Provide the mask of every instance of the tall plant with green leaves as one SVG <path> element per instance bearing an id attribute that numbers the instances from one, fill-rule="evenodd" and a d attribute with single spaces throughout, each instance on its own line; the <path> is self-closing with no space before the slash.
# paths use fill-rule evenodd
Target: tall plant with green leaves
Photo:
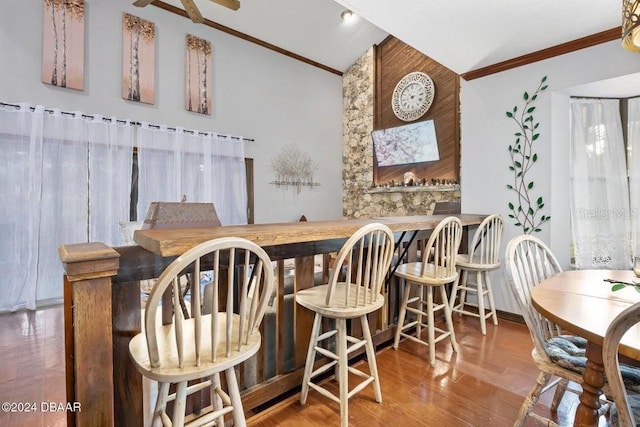
<path id="1" fill-rule="evenodd" d="M 514 225 L 521 228 L 525 234 L 541 231 L 541 225 L 550 220 L 550 216 L 542 214 L 541 210 L 545 206 L 542 196 L 534 197 L 535 182 L 529 178 L 528 173 L 538 160 L 538 156 L 534 151 L 534 142 L 538 140 L 540 135 L 538 130 L 539 122 L 535 122 L 533 114 L 536 108 L 534 104 L 540 93 L 547 89 L 546 81 L 548 76 L 544 76 L 534 93 L 530 95 L 526 90 L 523 95 L 524 104 L 520 110 L 516 105 L 512 111 L 507 111 L 506 116 L 516 124 L 518 131 L 514 133 L 515 143 L 508 146 L 511 162 L 508 169 L 513 173 L 513 184 L 507 184 L 508 190 L 515 193 L 516 201 L 507 203 L 510 212 L 508 216 L 514 220 Z"/>

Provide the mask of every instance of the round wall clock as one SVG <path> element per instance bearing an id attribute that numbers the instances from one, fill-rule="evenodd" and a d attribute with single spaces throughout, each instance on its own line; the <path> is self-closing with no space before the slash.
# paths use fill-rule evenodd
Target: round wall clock
<path id="1" fill-rule="evenodd" d="M 393 92 L 392 99 L 392 108 L 395 115 L 400 119 L 404 121 L 412 121 L 418 119 L 427 112 L 431 105 L 435 94 L 435 87 L 433 81 L 427 74 L 420 72 L 412 72 L 403 77 L 397 84 Z"/>

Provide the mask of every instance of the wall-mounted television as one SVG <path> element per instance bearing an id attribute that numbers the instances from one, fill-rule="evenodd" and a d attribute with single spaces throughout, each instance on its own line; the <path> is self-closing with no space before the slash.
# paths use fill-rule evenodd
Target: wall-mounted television
<path id="1" fill-rule="evenodd" d="M 391 166 L 414 163 L 419 163 L 432 161 L 436 161 L 440 159 L 434 123 L 433 119 L 391 128 L 376 130 L 372 132 L 373 145 L 378 167 Z"/>

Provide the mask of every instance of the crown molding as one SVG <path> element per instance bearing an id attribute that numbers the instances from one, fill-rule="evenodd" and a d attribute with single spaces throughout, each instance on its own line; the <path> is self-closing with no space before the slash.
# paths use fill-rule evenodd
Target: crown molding
<path id="1" fill-rule="evenodd" d="M 202 24 L 209 27 L 239 38 L 297 60 L 337 75 L 342 76 L 343 72 L 289 51 L 272 44 L 233 29 L 205 18 Z M 191 20 L 186 11 L 182 9 L 158 0 L 157 0 L 152 3 L 152 5 L 185 18 Z"/>
<path id="2" fill-rule="evenodd" d="M 561 44 L 508 60 L 461 74 L 462 78 L 468 81 L 493 74 L 554 57 L 576 51 L 582 49 L 622 38 L 621 37 L 621 26 Z"/>

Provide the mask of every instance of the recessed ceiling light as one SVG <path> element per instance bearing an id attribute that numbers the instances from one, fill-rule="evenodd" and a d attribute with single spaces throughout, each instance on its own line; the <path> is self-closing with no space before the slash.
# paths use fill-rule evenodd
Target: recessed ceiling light
<path id="1" fill-rule="evenodd" d="M 345 10 L 341 12 L 340 16 L 343 21 L 347 22 L 351 20 L 354 16 L 353 12 L 347 9 L 345 9 Z"/>

